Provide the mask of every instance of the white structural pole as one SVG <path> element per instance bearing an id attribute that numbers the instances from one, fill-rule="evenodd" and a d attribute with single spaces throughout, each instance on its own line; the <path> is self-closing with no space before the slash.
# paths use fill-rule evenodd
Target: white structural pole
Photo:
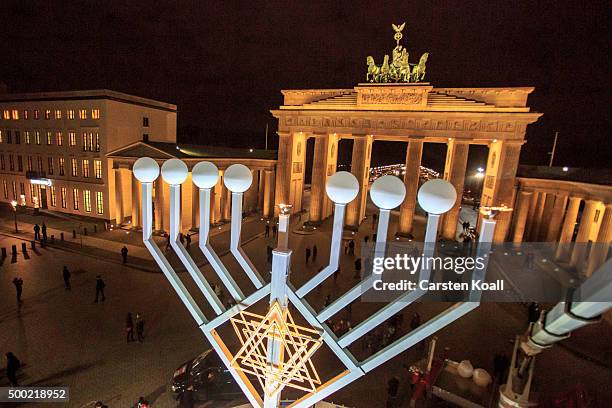
<path id="1" fill-rule="evenodd" d="M 232 192 L 231 219 L 231 237 L 230 250 L 251 281 L 257 289 L 263 287 L 265 282 L 254 266 L 248 258 L 240 246 L 242 218 L 242 203 L 243 193 L 236 192 Z"/>
<path id="2" fill-rule="evenodd" d="M 152 237 L 152 192 L 153 184 L 150 182 L 142 182 L 142 202 L 143 210 L 142 214 L 143 226 L 143 242 L 179 297 L 186 307 L 198 325 L 201 326 L 207 322 L 207 320 L 201 310 L 187 290 L 182 282 L 160 249 L 154 241 Z"/>
<path id="3" fill-rule="evenodd" d="M 329 264 L 325 268 L 297 290 L 296 294 L 301 298 L 306 295 L 330 276 L 338 269 L 339 264 L 342 236 L 342 232 L 344 224 L 344 220 L 346 204 L 339 203 L 335 203 L 332 236 L 330 247 L 330 257 Z"/>
<path id="4" fill-rule="evenodd" d="M 180 241 L 179 236 L 180 215 L 181 209 L 181 185 L 170 185 L 170 236 L 169 238 L 171 246 L 184 266 L 215 312 L 215 314 L 219 314 L 225 311 L 224 306 L 187 251 Z"/>
<path id="5" fill-rule="evenodd" d="M 210 228 L 211 188 L 199 188 L 200 216 L 199 247 L 235 301 L 239 303 L 243 300 L 245 296 L 210 244 L 209 239 Z"/>
<path id="6" fill-rule="evenodd" d="M 278 240 L 278 244 L 277 244 L 279 248 L 288 248 L 289 234 L 290 223 L 289 222 L 289 214 L 280 213 L 279 216 Z"/>
<path id="7" fill-rule="evenodd" d="M 378 276 L 374 274 L 370 274 L 368 278 L 356 285 L 327 307 L 321 311 L 317 318 L 321 321 L 326 321 L 332 317 L 372 287 L 373 282 Z M 377 230 L 377 239 L 375 245 L 374 255 L 379 257 L 379 251 L 383 251 L 383 257 L 387 240 L 388 226 L 390 218 L 390 210 L 386 209 L 380 209 L 379 220 Z"/>
<path id="8" fill-rule="evenodd" d="M 287 292 L 287 282 L 289 273 L 291 256 L 291 250 L 284 248 L 276 248 L 272 253 L 273 258 L 272 265 L 270 300 L 270 305 L 278 302 L 281 308 L 283 314 L 288 305 Z M 264 408 L 279 408 L 281 393 L 284 385 L 278 381 L 278 375 L 272 375 L 267 377 L 264 385 L 265 389 Z M 268 338 L 267 349 L 267 361 L 268 365 L 273 372 L 280 369 L 284 359 L 283 341 L 273 336 Z M 286 214 L 287 222 L 289 217 Z"/>
<path id="9" fill-rule="evenodd" d="M 339 341 L 340 346 L 344 348 L 348 346 L 373 329 L 417 300 L 425 294 L 427 290 L 421 289 L 419 285 L 416 289 L 400 296 L 379 310 L 370 317 L 345 334 Z M 439 214 L 428 214 L 427 226 L 423 251 L 423 257 L 427 259 L 432 257 L 434 253 L 437 236 L 437 232 L 440 216 Z M 419 272 L 419 280 L 429 280 L 431 269 L 431 262 L 425 262 L 422 266 Z"/>

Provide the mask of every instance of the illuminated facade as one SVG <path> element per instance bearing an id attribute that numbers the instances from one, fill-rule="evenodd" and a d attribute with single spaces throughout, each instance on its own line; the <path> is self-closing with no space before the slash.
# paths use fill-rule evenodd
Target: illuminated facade
<path id="1" fill-rule="evenodd" d="M 111 220 L 115 212 L 114 187 L 110 162 L 106 157 L 107 153 L 127 144 L 144 139 L 162 142 L 176 142 L 176 106 L 170 104 L 108 90 L 88 90 L 84 91 L 30 93 L 24 94 L 0 94 L 0 201 L 9 202 L 15 199 L 19 204 L 77 215 Z"/>

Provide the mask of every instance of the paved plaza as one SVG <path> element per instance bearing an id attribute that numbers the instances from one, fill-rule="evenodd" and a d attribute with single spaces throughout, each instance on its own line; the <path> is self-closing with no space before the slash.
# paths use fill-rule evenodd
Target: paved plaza
<path id="1" fill-rule="evenodd" d="M 143 395 L 156 407 L 175 407 L 177 403 L 169 390 L 169 380 L 177 367 L 209 347 L 203 336 L 165 278 L 155 267 L 140 243 L 141 237 L 137 231 L 115 230 L 83 237 L 83 248 L 79 238 L 32 250 L 5 258 L 0 266 L 0 352 L 12 351 L 26 364 L 17 379 L 23 385 L 66 385 L 70 387 L 70 407 L 85 407 L 97 400 L 102 400 L 110 407 L 130 407 Z M 580 384 L 586 387 L 589 397 L 603 405 L 612 398 L 609 386 L 612 380 L 610 349 L 601 339 L 610 339 L 610 327 L 606 322 L 575 333 L 576 339 L 554 347 L 537 357 L 534 391 L 547 396 L 561 395 Z M 527 311 L 525 305 L 508 303 L 493 304 L 488 303 L 437 333 L 439 348 L 449 347 L 449 358 L 458 361 L 469 358 L 474 365 L 492 371 L 493 354 L 501 352 L 511 355 L 513 337 L 525 331 Z M 385 407 L 387 380 L 394 376 L 399 376 L 403 407 L 407 407 L 410 394 L 405 367 L 423 358 L 423 349 L 414 347 L 333 395 L 326 400 L 352 407 Z M 289 244 L 293 250 L 291 278 L 296 287 L 314 275 L 329 257 L 330 221 L 325 223 L 312 234 L 300 233 L 296 216 Z M 265 249 L 275 241 L 264 236 L 264 221 L 251 216 L 243 225 L 244 248 L 264 277 L 269 277 Z M 327 294 L 333 299 L 355 284 L 353 264 L 355 257 L 342 253 L 340 274 L 336 282 L 331 278 L 307 297 L 315 307 L 321 308 Z M 240 285 L 248 294 L 254 289 L 228 251 L 229 234 L 226 226 L 216 230 L 212 243 Z M 127 311 L 143 314 L 145 321 L 145 338 L 143 343 L 125 343 L 125 320 Z M 11 217 L 2 217 L 0 247 L 9 248 L 31 238 L 31 224 L 22 223 L 21 227 L 30 236 L 11 233 Z M 404 310 L 404 332 L 413 313 L 419 312 L 423 321 L 439 312 L 446 304 L 417 303 Z M 339 371 L 329 351 L 320 349 L 313 360 L 324 378 Z M 356 301 L 350 317 L 353 327 L 381 305 Z M 210 281 L 219 282 L 209 265 L 204 265 L 194 234 L 191 252 Z M 105 302 L 94 303 L 95 278 L 99 273 L 106 282 Z M 12 279 L 18 275 L 24 279 L 23 305 L 17 306 Z M 374 233 L 370 216 L 354 237 L 357 242 Z M 65 264 L 72 273 L 72 291 L 65 290 L 61 272 Z M 305 247 L 318 246 L 317 260 L 305 263 Z M 367 356 L 361 341 L 350 347 L 359 360 Z M 129 246 L 130 255 L 127 266 L 122 264 L 119 250 L 124 244 Z M 424 217 L 417 217 L 416 240 L 422 240 Z M 186 273 L 180 273 L 181 277 L 193 294 L 197 289 Z M 202 296 L 196 299 L 208 317 L 214 316 Z M 55 234 L 61 230 L 62 224 L 50 221 L 50 227 Z M 0 385 L 8 384 L 4 372 L 0 370 Z M 231 335 L 231 329 L 224 327 L 221 335 Z M 492 264 L 489 273 L 502 273 Z M 337 317 L 348 318 L 347 311 Z M 159 237 L 159 243 L 164 248 L 164 239 Z M 216 403 L 207 406 L 222 406 Z"/>

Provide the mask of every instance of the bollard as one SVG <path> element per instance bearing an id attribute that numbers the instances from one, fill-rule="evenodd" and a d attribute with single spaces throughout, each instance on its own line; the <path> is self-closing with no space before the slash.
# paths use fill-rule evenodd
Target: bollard
<path id="1" fill-rule="evenodd" d="M 75 240 L 77 236 L 76 230 L 74 230 L 72 231 L 73 237 Z"/>
<path id="2" fill-rule="evenodd" d="M 60 236 L 61 241 L 64 241 L 64 233 L 62 232 L 61 231 Z"/>
<path id="3" fill-rule="evenodd" d="M 35 245 L 36 241 L 35 240 L 31 240 L 30 242 L 32 250 L 33 249 L 35 249 Z M 41 241 L 42 243 L 42 240 Z"/>
<path id="4" fill-rule="evenodd" d="M 7 252 L 5 247 L 2 247 L 1 250 L 2 258 L 5 258 L 7 256 Z"/>
<path id="5" fill-rule="evenodd" d="M 17 245 L 13 244 L 15 245 L 12 245 L 12 255 L 15 256 L 17 255 Z"/>
<path id="6" fill-rule="evenodd" d="M 94 224 L 93 227 L 93 232 L 96 233 L 97 233 L 97 225 Z"/>
<path id="7" fill-rule="evenodd" d="M 26 253 L 27 251 L 27 247 L 25 242 L 23 242 L 22 245 L 22 252 Z"/>
<path id="8" fill-rule="evenodd" d="M 87 236 L 88 235 L 87 232 L 87 228 L 86 227 L 82 230 L 84 231 L 84 235 Z"/>

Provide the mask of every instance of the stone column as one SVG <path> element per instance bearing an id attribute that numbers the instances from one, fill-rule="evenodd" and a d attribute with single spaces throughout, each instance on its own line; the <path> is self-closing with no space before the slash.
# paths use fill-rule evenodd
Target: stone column
<path id="1" fill-rule="evenodd" d="M 563 219 L 563 215 L 565 211 L 568 199 L 567 195 L 556 195 L 554 206 L 551 212 L 551 216 L 550 220 L 548 224 L 548 229 L 545 238 L 544 237 L 545 242 L 557 242 L 560 232 L 561 226 Z"/>
<path id="2" fill-rule="evenodd" d="M 163 225 L 166 231 L 169 232 L 170 222 L 170 210 L 169 212 L 170 204 L 170 185 L 162 181 L 161 184 L 163 193 L 162 198 L 163 203 L 162 207 L 165 209 L 162 213 L 162 219 Z"/>
<path id="3" fill-rule="evenodd" d="M 139 184 L 138 180 L 134 176 L 131 170 L 131 187 L 132 197 L 131 220 L 131 224 L 133 228 L 137 227 L 141 225 L 140 220 L 141 199 L 140 194 Z"/>
<path id="4" fill-rule="evenodd" d="M 231 193 L 224 184 L 222 187 L 222 219 L 228 221 L 231 219 Z"/>
<path id="5" fill-rule="evenodd" d="M 347 205 L 347 215 L 346 222 L 348 228 L 357 229 L 365 216 L 366 203 L 368 190 L 370 161 L 373 137 L 370 135 L 355 135 L 352 153 L 351 173 L 358 179 L 360 189 L 356 198 Z"/>
<path id="6" fill-rule="evenodd" d="M 588 264 L 586 272 L 586 276 L 591 276 L 606 261 L 610 248 L 610 244 L 612 241 L 612 204 L 606 204 L 605 209 L 598 233 L 597 240 L 593 245 L 590 252 L 588 260 Z"/>
<path id="7" fill-rule="evenodd" d="M 253 178 L 253 182 L 249 189 L 244 193 L 243 210 L 247 213 L 256 211 L 257 201 L 257 179 L 255 171 L 251 169 L 251 174 Z"/>
<path id="8" fill-rule="evenodd" d="M 263 209 L 264 195 L 264 170 L 260 170 L 256 172 L 258 176 L 257 179 L 257 187 L 258 191 L 257 204 L 257 209 L 260 211 L 264 210 Z"/>
<path id="9" fill-rule="evenodd" d="M 542 216 L 542 222 L 541 222 L 537 237 L 537 241 L 544 242 L 546 238 L 548 232 L 548 228 L 550 224 L 554 205 L 556 198 L 555 194 L 548 193 L 544 205 L 544 210 Z"/>
<path id="10" fill-rule="evenodd" d="M 122 224 L 124 219 L 123 208 L 123 186 L 121 174 L 121 170 L 122 169 L 118 168 L 113 169 L 114 173 L 115 181 L 115 222 L 118 226 Z"/>
<path id="11" fill-rule="evenodd" d="M 306 135 L 302 132 L 278 132 L 279 136 L 279 146 L 278 153 L 274 213 L 278 215 L 278 205 L 282 203 L 292 205 L 292 212 L 300 212 L 302 208 L 302 199 L 304 175 L 304 161 L 306 149 Z"/>
<path id="12" fill-rule="evenodd" d="M 538 195 L 538 200 L 534 212 L 533 217 L 533 221 L 530 229 L 529 236 L 529 241 L 537 242 L 543 214 L 547 195 L 548 194 L 544 192 L 540 192 Z"/>
<path id="13" fill-rule="evenodd" d="M 223 185 L 223 171 L 219 169 L 219 177 L 218 181 L 213 190 L 213 194 L 211 197 L 212 209 L 211 213 L 212 223 L 219 223 L 222 219 L 222 208 L 223 201 L 222 203 Z"/>
<path id="14" fill-rule="evenodd" d="M 563 223 L 556 253 L 556 259 L 564 261 L 569 253 L 569 248 L 571 244 L 577 217 L 582 199 L 579 197 L 570 197 Z"/>
<path id="15" fill-rule="evenodd" d="M 444 214 L 442 229 L 442 236 L 447 239 L 454 240 L 456 239 L 457 226 L 460 214 L 460 208 L 462 200 L 469 147 L 469 141 L 465 141 L 453 139 L 448 142 L 447 154 L 444 175 L 445 180 L 449 181 L 455 188 L 457 193 L 457 199 L 455 204 L 451 210 Z"/>
<path id="16" fill-rule="evenodd" d="M 315 134 L 315 141 L 313 162 L 312 175 L 309 217 L 310 222 L 317 224 L 323 219 L 323 210 L 325 194 L 325 188 L 327 168 L 327 164 L 329 137 L 327 134 Z"/>
<path id="17" fill-rule="evenodd" d="M 529 191 L 520 191 L 515 209 L 514 215 L 515 219 L 513 235 L 513 243 L 519 243 L 523 242 L 523 238 L 525 230 L 527 218 L 533 194 L 533 192 Z"/>
<path id="18" fill-rule="evenodd" d="M 263 214 L 264 218 L 271 218 L 274 212 L 273 209 L 273 199 L 272 195 L 273 191 L 273 171 L 268 169 L 264 170 L 264 191 Z"/>
<path id="19" fill-rule="evenodd" d="M 194 228 L 199 227 L 200 223 L 199 216 L 199 189 L 192 181 L 191 185 L 192 195 L 192 227 Z"/>
<path id="20" fill-rule="evenodd" d="M 183 232 L 190 230 L 193 226 L 192 210 L 193 206 L 193 189 L 192 174 L 193 173 L 189 172 L 187 178 L 183 184 L 181 184 L 181 224 L 180 231 Z"/>
<path id="21" fill-rule="evenodd" d="M 163 196 L 164 198 L 164 192 L 163 181 L 161 177 L 158 177 L 155 181 L 155 230 L 160 231 L 164 230 L 164 224 L 163 219 L 165 210 Z"/>
<path id="22" fill-rule="evenodd" d="M 406 197 L 400 208 L 400 214 L 398 230 L 398 235 L 410 236 L 412 230 L 417 198 L 417 193 L 419 185 L 420 167 L 423 148 L 423 139 L 412 139 L 408 142 L 405 165 L 406 167 L 404 178 L 404 182 L 406 190 Z"/>
<path id="23" fill-rule="evenodd" d="M 586 252 L 586 244 L 588 243 L 594 223 L 594 218 L 596 210 L 600 203 L 599 201 L 593 200 L 585 200 L 585 205 L 581 215 L 579 227 L 570 261 L 570 265 L 580 270 L 582 266 Z"/>

